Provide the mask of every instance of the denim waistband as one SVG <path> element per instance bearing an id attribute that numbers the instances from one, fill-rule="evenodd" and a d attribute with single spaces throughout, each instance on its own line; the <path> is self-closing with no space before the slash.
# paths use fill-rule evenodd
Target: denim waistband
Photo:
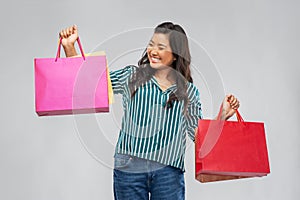
<path id="1" fill-rule="evenodd" d="M 149 172 L 161 169 L 165 167 L 166 167 L 166 165 L 153 161 L 144 159 L 129 155 L 123 154 L 115 154 L 114 159 L 114 168 L 121 171 L 135 173 L 142 173 Z"/>

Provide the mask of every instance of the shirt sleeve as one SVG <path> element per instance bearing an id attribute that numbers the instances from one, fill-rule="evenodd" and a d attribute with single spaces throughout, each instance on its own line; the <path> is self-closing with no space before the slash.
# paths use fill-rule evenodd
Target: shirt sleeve
<path id="1" fill-rule="evenodd" d="M 124 94 L 124 92 L 128 87 L 128 82 L 134 69 L 134 66 L 127 66 L 123 68 L 118 70 L 112 71 L 109 72 L 111 81 L 114 94 Z"/>
<path id="2" fill-rule="evenodd" d="M 200 94 L 198 89 L 197 88 L 193 88 L 191 92 L 190 98 L 189 98 L 190 100 L 188 104 L 187 112 L 186 116 L 187 126 L 187 131 L 188 135 L 192 141 L 195 141 L 195 129 L 197 128 L 198 124 L 198 120 L 203 118 L 202 113 L 200 98 Z"/>

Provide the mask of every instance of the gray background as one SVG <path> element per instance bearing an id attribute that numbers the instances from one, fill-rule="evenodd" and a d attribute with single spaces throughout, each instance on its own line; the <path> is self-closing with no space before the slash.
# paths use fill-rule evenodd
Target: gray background
<path id="1" fill-rule="evenodd" d="M 34 111 L 34 82 L 33 59 L 37 57 L 54 57 L 57 47 L 57 35 L 60 30 L 75 23 L 79 28 L 79 32 L 86 52 L 91 51 L 100 43 L 108 39 L 111 42 L 106 50 L 109 59 L 114 59 L 117 53 L 110 53 L 121 47 L 130 50 L 135 47 L 141 47 L 139 41 L 146 45 L 152 32 L 147 37 L 134 31 L 129 37 L 134 45 L 130 48 L 130 42 L 120 41 L 111 36 L 133 29 L 144 27 L 154 27 L 161 22 L 169 20 L 183 25 L 188 35 L 204 47 L 215 65 L 217 80 L 221 79 L 225 92 L 235 94 L 241 101 L 241 113 L 246 121 L 265 121 L 271 168 L 271 174 L 267 177 L 207 184 L 202 184 L 194 180 L 194 161 L 193 144 L 189 143 L 186 160 L 186 196 L 188 200 L 197 199 L 298 199 L 300 194 L 299 187 L 299 172 L 300 168 L 299 155 L 299 109 L 297 105 L 299 101 L 299 44 L 300 26 L 299 1 L 260 0 L 198 1 L 141 1 L 133 0 L 121 1 L 79 1 L 63 0 L 57 1 L 35 0 L 2 2 L 0 10 L 1 33 L 0 44 L 1 64 L 0 83 L 1 87 L 0 166 L 0 199 L 48 200 L 112 199 L 112 164 L 113 146 L 117 137 L 121 114 L 120 98 L 116 96 L 116 103 L 109 114 L 86 115 L 77 117 L 67 116 L 38 118 Z M 210 92 L 215 92 L 212 85 L 204 87 L 201 83 L 201 75 L 195 75 L 197 85 L 202 91 L 204 116 L 209 119 L 215 115 L 215 102 L 221 102 L 220 94 L 212 98 Z M 135 63 L 140 55 L 136 52 L 125 55 L 121 66 L 116 62 L 111 64 L 111 69 L 117 69 L 127 64 Z M 199 55 L 191 54 L 195 59 Z"/>

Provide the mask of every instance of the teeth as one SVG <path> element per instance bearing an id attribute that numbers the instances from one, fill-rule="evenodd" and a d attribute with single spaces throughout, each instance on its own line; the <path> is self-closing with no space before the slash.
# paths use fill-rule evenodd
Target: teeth
<path id="1" fill-rule="evenodd" d="M 157 62 L 161 60 L 158 58 L 153 58 L 154 57 L 150 58 L 153 60 L 151 61 Z"/>

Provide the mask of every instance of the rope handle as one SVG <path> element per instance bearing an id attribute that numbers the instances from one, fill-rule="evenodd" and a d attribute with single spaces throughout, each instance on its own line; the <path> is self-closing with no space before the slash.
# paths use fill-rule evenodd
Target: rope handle
<path id="1" fill-rule="evenodd" d="M 235 111 L 235 112 L 237 119 L 238 122 L 244 122 L 244 121 L 241 115 L 238 110 L 237 108 Z M 219 114 L 218 112 L 217 120 L 221 120 L 222 111 L 223 105 L 224 104 L 221 104 Z"/>
<path id="2" fill-rule="evenodd" d="M 59 42 L 58 48 L 55 61 L 56 62 L 59 57 L 60 59 L 60 55 L 62 43 L 62 37 L 60 37 Z M 79 38 L 78 36 L 77 41 L 82 57 L 83 57 L 83 60 L 85 60 L 85 57 L 83 49 Z"/>

